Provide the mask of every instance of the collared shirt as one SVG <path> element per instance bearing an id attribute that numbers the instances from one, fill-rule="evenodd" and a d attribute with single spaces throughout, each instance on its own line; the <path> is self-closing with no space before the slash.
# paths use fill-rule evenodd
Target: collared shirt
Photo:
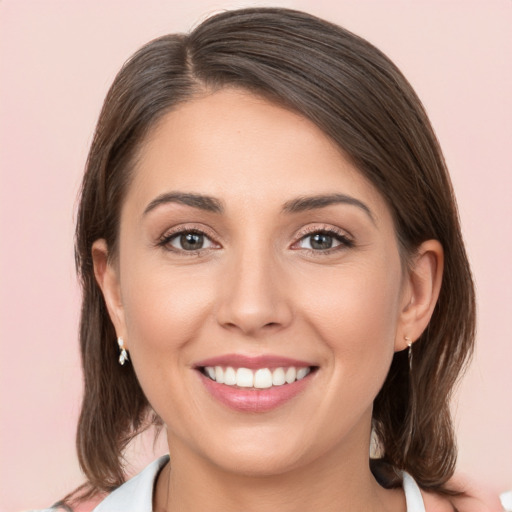
<path id="1" fill-rule="evenodd" d="M 123 484 L 106 497 L 101 503 L 97 505 L 93 512 L 153 512 L 153 493 L 157 475 L 169 460 L 169 456 L 165 455 L 154 461 L 140 473 Z M 404 472 L 403 475 L 403 484 L 407 507 L 407 512 L 425 512 L 425 508 L 419 487 L 411 476 Z M 55 512 L 55 509 L 47 509 L 39 512 Z"/>
<path id="2" fill-rule="evenodd" d="M 165 455 L 154 461 L 141 472 L 123 484 L 106 497 L 101 503 L 97 505 L 93 512 L 153 512 L 153 493 L 157 475 L 169 460 L 169 456 Z"/>

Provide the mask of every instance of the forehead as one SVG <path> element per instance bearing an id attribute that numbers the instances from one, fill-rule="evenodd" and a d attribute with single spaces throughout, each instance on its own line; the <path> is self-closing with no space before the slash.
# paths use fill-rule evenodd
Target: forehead
<path id="1" fill-rule="evenodd" d="M 375 188 L 358 170 L 343 153 L 340 148 L 313 123 L 304 117 L 246 91 L 235 89 L 225 89 L 193 99 L 180 105 L 161 119 L 149 134 L 138 155 L 134 177 L 126 201 L 138 203 L 138 209 L 143 209 L 152 198 L 161 193 L 175 190 L 205 194 L 217 197 L 229 204 L 281 204 L 292 197 L 316 194 L 347 193 L 373 203 L 376 210 L 388 210 L 381 196 Z"/>

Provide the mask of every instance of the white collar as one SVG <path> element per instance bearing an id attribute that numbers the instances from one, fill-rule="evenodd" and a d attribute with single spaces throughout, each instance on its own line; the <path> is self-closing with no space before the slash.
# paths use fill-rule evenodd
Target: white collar
<path id="1" fill-rule="evenodd" d="M 159 458 L 146 467 L 143 471 L 120 486 L 104 499 L 92 512 L 153 512 L 153 491 L 156 478 L 159 472 L 169 460 L 169 456 L 166 455 Z"/>
<path id="2" fill-rule="evenodd" d="M 403 477 L 403 487 L 405 495 L 406 500 L 407 512 L 425 512 L 425 508 L 423 500 L 420 489 L 418 485 L 412 477 L 407 472 L 403 471 L 402 473 Z"/>
<path id="3" fill-rule="evenodd" d="M 150 464 L 140 473 L 126 482 L 115 490 L 100 503 L 92 512 L 152 512 L 153 508 L 153 493 L 155 481 L 158 474 L 169 460 L 169 455 L 164 455 Z M 425 508 L 419 487 L 412 477 L 407 473 L 403 471 L 403 485 L 407 506 L 407 512 L 425 512 Z"/>

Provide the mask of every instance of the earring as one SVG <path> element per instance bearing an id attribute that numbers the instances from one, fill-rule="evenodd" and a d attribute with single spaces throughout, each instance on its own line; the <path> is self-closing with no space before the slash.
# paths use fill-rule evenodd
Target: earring
<path id="1" fill-rule="evenodd" d="M 408 354 L 409 370 L 412 371 L 412 361 L 413 357 L 412 350 L 412 343 L 411 339 L 407 336 L 404 337 L 404 338 L 408 346 Z"/>
<path id="2" fill-rule="evenodd" d="M 128 353 L 125 348 L 124 345 L 124 341 L 121 337 L 117 337 L 117 342 L 119 347 L 120 353 L 118 361 L 119 361 L 119 364 L 123 366 L 128 359 L 129 361 Z"/>
<path id="3" fill-rule="evenodd" d="M 404 449 L 404 453 L 407 455 L 409 451 L 413 438 L 415 432 L 414 423 L 416 407 L 416 403 L 415 388 L 413 384 L 414 376 L 412 369 L 413 358 L 412 349 L 412 341 L 409 336 L 404 336 L 404 339 L 407 344 L 408 348 L 408 353 L 409 375 L 408 375 L 410 394 L 409 400 L 410 402 L 409 409 L 409 413 L 407 423 L 407 436 Z"/>

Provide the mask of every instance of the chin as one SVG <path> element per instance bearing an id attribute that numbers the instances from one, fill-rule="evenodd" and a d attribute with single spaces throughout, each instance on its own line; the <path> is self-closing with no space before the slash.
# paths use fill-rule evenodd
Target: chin
<path id="1" fill-rule="evenodd" d="M 314 457 L 313 452 L 304 450 L 304 446 L 311 446 L 311 443 L 304 442 L 305 436 L 299 432 L 276 432 L 275 429 L 259 428 L 257 432 L 252 429 L 230 433 L 226 437 L 216 436 L 215 441 L 207 444 L 201 456 L 225 472 L 250 477 L 269 477 L 286 473 L 310 462 Z"/>
<path id="2" fill-rule="evenodd" d="M 277 429 L 269 429 L 268 425 L 257 428 L 242 428 L 239 424 L 236 429 L 223 428 L 221 433 L 215 428 L 206 433 L 203 429 L 176 432 L 167 427 L 167 437 L 171 459 L 176 466 L 195 466 L 209 467 L 226 474 L 253 477 L 264 477 L 282 474 L 294 469 L 304 463 L 304 448 L 305 444 L 300 442 L 300 438 L 298 434 L 288 432 L 284 434 Z"/>
<path id="3" fill-rule="evenodd" d="M 216 463 L 226 472 L 236 474 L 240 476 L 261 478 L 270 477 L 287 473 L 301 466 L 301 459 L 295 454 L 270 452 L 260 448 L 252 451 L 248 450 L 242 450 L 228 454 Z"/>

